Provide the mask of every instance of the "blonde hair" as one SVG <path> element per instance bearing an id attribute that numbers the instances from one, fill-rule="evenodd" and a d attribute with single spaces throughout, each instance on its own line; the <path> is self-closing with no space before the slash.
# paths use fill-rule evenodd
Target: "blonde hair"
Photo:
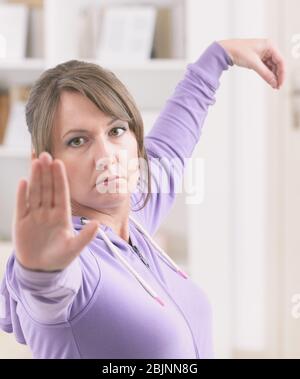
<path id="1" fill-rule="evenodd" d="M 43 151 L 51 152 L 52 147 L 51 144 L 53 132 L 55 115 L 62 91 L 75 91 L 85 96 L 95 104 L 102 112 L 111 117 L 115 117 L 121 120 L 128 122 L 129 127 L 136 137 L 138 148 L 138 157 L 145 160 L 147 167 L 147 178 L 142 178 L 147 185 L 146 197 L 143 206 L 137 210 L 142 209 L 148 201 L 151 195 L 151 174 L 146 151 L 144 145 L 144 129 L 142 117 L 133 98 L 123 83 L 116 77 L 114 73 L 95 64 L 76 60 L 70 60 L 45 71 L 35 83 L 31 89 L 26 106 L 26 120 L 29 132 L 31 134 L 32 146 L 37 157 Z"/>

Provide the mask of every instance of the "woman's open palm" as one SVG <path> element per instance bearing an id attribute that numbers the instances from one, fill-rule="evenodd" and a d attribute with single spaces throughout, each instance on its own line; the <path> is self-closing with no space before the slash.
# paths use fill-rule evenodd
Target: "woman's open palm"
<path id="1" fill-rule="evenodd" d="M 15 211 L 13 230 L 13 237 L 17 260 L 27 269 L 47 271 L 52 271 L 61 270 L 65 268 L 79 255 L 82 250 L 96 235 L 98 224 L 96 221 L 91 221 L 77 236 L 74 232 L 71 220 L 71 211 L 69 187 L 63 162 L 57 159 L 53 160 L 49 153 L 43 152 L 37 159 L 32 160 L 31 175 L 29 182 L 23 179 L 19 182 L 17 193 L 16 213 Z"/>

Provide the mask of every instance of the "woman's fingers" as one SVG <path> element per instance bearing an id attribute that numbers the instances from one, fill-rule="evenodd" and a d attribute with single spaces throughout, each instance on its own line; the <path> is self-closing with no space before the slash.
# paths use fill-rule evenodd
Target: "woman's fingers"
<path id="1" fill-rule="evenodd" d="M 253 67 L 252 68 L 269 84 L 274 88 L 277 88 L 278 84 L 277 78 L 276 76 L 266 65 L 259 57 L 256 57 L 253 63 Z"/>
<path id="2" fill-rule="evenodd" d="M 265 65 L 272 71 L 274 75 L 277 75 L 277 67 L 273 62 L 271 59 L 266 59 L 268 60 L 264 61 Z"/>
<path id="3" fill-rule="evenodd" d="M 59 160 L 54 160 L 53 165 L 53 169 L 54 191 L 54 206 L 57 207 L 64 209 L 68 208 L 70 203 L 69 187 L 65 170 L 63 162 Z"/>
<path id="4" fill-rule="evenodd" d="M 276 79 L 276 84 L 277 84 L 275 88 L 280 88 L 284 82 L 285 78 L 285 62 L 283 57 L 276 47 L 270 42 L 267 42 L 268 44 L 267 50 L 265 51 L 263 56 L 262 61 L 267 65 L 274 75 Z"/>
<path id="5" fill-rule="evenodd" d="M 52 163 L 52 158 L 49 153 L 43 151 L 40 155 L 39 159 L 41 164 L 41 176 L 42 180 L 41 191 L 42 194 L 41 199 L 41 205 L 44 207 L 49 208 L 52 206 L 53 202 L 53 186 Z"/>
<path id="6" fill-rule="evenodd" d="M 271 59 L 273 63 L 276 67 L 277 74 L 278 86 L 281 87 L 285 79 L 285 64 L 284 60 L 282 56 L 276 48 L 273 48 L 272 51 Z"/>
<path id="7" fill-rule="evenodd" d="M 35 159 L 32 164 L 30 181 L 29 184 L 28 202 L 31 209 L 35 209 L 39 207 L 41 203 L 41 167 L 40 163 L 38 159 Z"/>
<path id="8" fill-rule="evenodd" d="M 285 69 L 285 65 L 281 63 L 277 64 L 277 72 L 278 82 L 279 88 L 282 86 L 285 80 L 285 76 L 286 74 Z"/>
<path id="9" fill-rule="evenodd" d="M 28 198 L 30 209 L 34 210 L 40 207 L 50 208 L 55 206 L 65 210 L 70 206 L 70 198 L 68 181 L 63 162 L 59 160 L 53 160 L 50 154 L 46 152 L 42 152 L 37 160 L 36 158 L 32 164 L 31 176 L 29 184 Z"/>
<path id="10" fill-rule="evenodd" d="M 284 81 L 285 77 L 285 67 L 284 62 L 279 60 L 279 57 L 274 58 L 272 54 L 271 57 L 262 59 L 258 58 L 254 61 L 254 65 L 253 69 L 268 83 L 274 88 L 279 89 L 282 85 Z"/>
<path id="11" fill-rule="evenodd" d="M 28 211 L 27 202 L 27 192 L 28 184 L 26 180 L 27 179 L 21 179 L 19 182 L 17 190 L 16 212 L 16 221 L 20 220 L 25 217 Z"/>

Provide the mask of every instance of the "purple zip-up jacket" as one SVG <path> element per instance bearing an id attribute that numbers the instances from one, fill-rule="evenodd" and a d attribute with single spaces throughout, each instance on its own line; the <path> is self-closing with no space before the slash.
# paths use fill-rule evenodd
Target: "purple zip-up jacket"
<path id="1" fill-rule="evenodd" d="M 210 305 L 204 293 L 191 279 L 183 279 L 137 229 L 129 219 L 129 231 L 132 244 L 138 247 L 149 267 L 140 259 L 131 245 L 114 233 L 110 227 L 101 224 L 101 228 L 127 261 L 156 292 L 164 302 L 164 307 L 155 301 L 123 264 L 112 253 L 99 234 L 65 270 L 54 273 L 36 272 L 24 269 L 18 263 L 13 252 L 8 261 L 0 293 L 0 327 L 7 332 L 13 332 L 18 342 L 29 345 L 34 358 L 164 359 L 213 358 Z M 210 105 L 214 104 L 216 92 L 222 72 L 234 64 L 220 44 L 213 42 L 195 63 L 188 65 L 184 78 L 176 87 L 172 97 L 167 101 L 163 110 L 145 139 L 145 146 L 149 159 L 157 158 L 176 159 L 178 163 L 171 177 L 169 193 L 154 192 L 145 208 L 130 213 L 134 217 L 152 237 L 168 213 L 176 197 L 175 182 L 182 180 L 185 166 L 184 159 L 191 157 L 200 136 L 202 127 Z M 75 233 L 82 228 L 79 216 L 72 216 Z M 137 192 L 131 195 L 132 206 L 140 199 Z M 158 182 L 153 168 L 152 179 L 155 188 Z"/>

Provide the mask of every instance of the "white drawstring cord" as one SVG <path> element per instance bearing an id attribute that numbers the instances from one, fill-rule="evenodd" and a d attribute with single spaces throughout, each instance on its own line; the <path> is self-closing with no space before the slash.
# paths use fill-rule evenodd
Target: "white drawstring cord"
<path id="1" fill-rule="evenodd" d="M 175 267 L 177 272 L 183 277 L 186 279 L 188 278 L 188 275 L 182 270 L 179 267 L 168 255 L 168 254 L 164 252 L 164 250 L 160 247 L 159 246 L 149 234 L 136 220 L 131 217 L 133 216 L 129 216 L 129 217 L 137 227 L 151 242 L 158 251 L 166 258 L 169 263 Z"/>
<path id="2" fill-rule="evenodd" d="M 110 249 L 119 259 L 124 265 L 135 277 L 149 294 L 153 297 L 162 305 L 164 305 L 163 301 L 159 297 L 157 294 L 143 279 L 129 264 L 118 250 L 109 239 L 103 231 L 99 227 L 98 231 Z M 129 217 L 142 234 L 144 234 L 158 251 L 162 254 L 171 265 L 174 266 L 178 274 L 180 274 L 183 278 L 187 279 L 188 275 L 184 271 L 180 269 L 178 265 L 165 253 L 163 249 L 158 246 L 158 245 L 145 229 L 131 216 Z M 87 219 L 81 216 L 81 223 L 85 224 L 91 222 Z"/>
<path id="3" fill-rule="evenodd" d="M 98 230 L 104 240 L 110 249 L 119 259 L 126 267 L 136 278 L 148 293 L 154 298 L 164 307 L 164 303 L 157 294 L 141 277 L 129 264 L 118 250 L 112 243 L 103 231 L 99 228 Z M 81 217 L 81 222 L 84 223 L 89 223 L 90 221 L 86 219 L 82 218 Z"/>

